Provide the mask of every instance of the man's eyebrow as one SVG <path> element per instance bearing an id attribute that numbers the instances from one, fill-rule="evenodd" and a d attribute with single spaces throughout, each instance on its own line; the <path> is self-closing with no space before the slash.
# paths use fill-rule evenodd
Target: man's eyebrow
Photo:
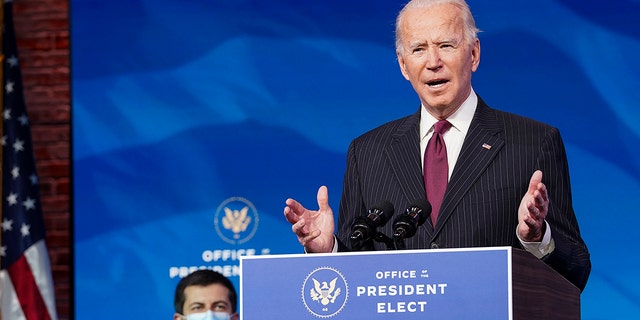
<path id="1" fill-rule="evenodd" d="M 433 45 L 438 45 L 447 43 L 456 44 L 460 43 L 460 41 L 458 37 L 450 37 L 442 39 L 432 41 Z M 414 48 L 418 47 L 427 46 L 429 45 L 428 41 L 417 41 L 409 43 L 408 48 Z"/>
<path id="2" fill-rule="evenodd" d="M 193 302 L 189 304 L 188 307 L 199 306 L 201 306 L 205 304 L 201 302 Z"/>
<path id="3" fill-rule="evenodd" d="M 415 48 L 425 46 L 429 44 L 425 41 L 416 41 L 409 43 L 408 49 L 409 48 Z"/>

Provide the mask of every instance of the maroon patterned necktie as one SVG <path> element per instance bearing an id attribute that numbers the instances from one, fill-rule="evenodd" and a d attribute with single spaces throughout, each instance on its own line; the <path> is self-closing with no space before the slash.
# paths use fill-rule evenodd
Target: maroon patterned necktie
<path id="1" fill-rule="evenodd" d="M 440 120 L 434 126 L 434 132 L 427 144 L 424 161 L 424 180 L 427 198 L 432 207 L 431 218 L 433 227 L 435 226 L 445 191 L 447 187 L 448 179 L 448 164 L 446 146 L 442 136 L 446 131 L 450 129 L 451 125 L 447 120 Z"/>

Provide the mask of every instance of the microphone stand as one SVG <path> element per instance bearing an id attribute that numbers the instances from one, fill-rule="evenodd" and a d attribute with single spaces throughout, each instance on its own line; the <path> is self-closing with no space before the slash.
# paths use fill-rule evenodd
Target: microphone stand
<path id="1" fill-rule="evenodd" d="M 406 249 L 406 245 L 404 241 L 404 229 L 402 229 L 394 233 L 393 238 L 395 244 L 396 250 L 404 250 Z"/>
<path id="2" fill-rule="evenodd" d="M 393 240 L 381 232 L 378 231 L 375 236 L 374 238 L 377 242 L 381 242 L 386 244 L 387 250 L 396 250 L 396 247 Z"/>
<path id="3" fill-rule="evenodd" d="M 362 234 L 360 233 L 356 233 L 350 237 L 351 243 L 351 247 L 353 251 L 370 251 L 374 250 L 373 241 L 372 243 L 371 239 L 367 240 L 363 239 Z"/>

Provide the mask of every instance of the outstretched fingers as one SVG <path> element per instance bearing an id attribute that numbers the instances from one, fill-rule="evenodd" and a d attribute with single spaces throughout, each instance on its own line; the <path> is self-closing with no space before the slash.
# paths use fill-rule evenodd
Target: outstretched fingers
<path id="1" fill-rule="evenodd" d="M 293 199 L 290 198 L 285 201 L 286 205 L 284 208 L 284 214 L 286 219 L 289 223 L 293 224 L 297 223 L 300 218 L 304 213 L 306 210 L 300 203 Z"/>
<path id="2" fill-rule="evenodd" d="M 532 174 L 529 184 L 527 192 L 523 197 L 519 211 L 520 226 L 518 228 L 520 236 L 526 241 L 539 241 L 542 235 L 549 204 L 549 199 L 546 186 L 542 181 L 542 171 L 538 170 Z"/>

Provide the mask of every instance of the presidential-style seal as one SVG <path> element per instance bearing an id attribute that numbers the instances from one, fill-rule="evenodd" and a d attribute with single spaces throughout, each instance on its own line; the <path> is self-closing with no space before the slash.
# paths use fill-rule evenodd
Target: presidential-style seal
<path id="1" fill-rule="evenodd" d="M 348 299 L 348 285 L 346 280 L 342 274 L 336 269 L 329 267 L 320 267 L 308 274 L 304 281 L 302 288 L 302 300 L 306 308 L 310 313 L 319 318 L 329 318 L 338 314 L 344 307 Z"/>

